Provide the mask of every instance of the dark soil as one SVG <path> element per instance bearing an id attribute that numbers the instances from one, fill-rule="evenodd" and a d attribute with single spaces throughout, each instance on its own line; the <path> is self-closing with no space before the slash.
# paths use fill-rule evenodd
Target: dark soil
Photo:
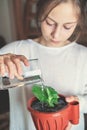
<path id="1" fill-rule="evenodd" d="M 31 106 L 32 108 L 38 111 L 43 112 L 55 112 L 60 110 L 66 107 L 67 106 L 67 102 L 66 102 L 64 97 L 60 97 L 58 100 L 58 105 L 57 103 L 54 107 L 50 107 L 46 104 L 42 104 L 37 98 L 35 101 L 34 100 Z"/>

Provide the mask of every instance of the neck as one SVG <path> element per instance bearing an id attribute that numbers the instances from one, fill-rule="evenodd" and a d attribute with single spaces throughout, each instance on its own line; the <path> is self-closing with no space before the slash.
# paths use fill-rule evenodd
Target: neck
<path id="1" fill-rule="evenodd" d="M 42 38 L 44 37 L 39 37 L 35 39 L 34 40 L 34 41 L 39 43 L 40 44 L 46 46 L 51 47 L 53 47 L 47 44 L 46 43 L 44 39 Z M 56 46 L 52 46 L 55 47 L 61 47 L 67 45 L 71 43 L 69 40 L 67 40 L 65 41 L 60 43 L 60 45 Z"/>

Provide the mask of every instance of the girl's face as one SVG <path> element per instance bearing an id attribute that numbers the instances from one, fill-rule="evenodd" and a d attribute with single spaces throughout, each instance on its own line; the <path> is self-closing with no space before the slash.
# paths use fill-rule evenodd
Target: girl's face
<path id="1" fill-rule="evenodd" d="M 41 22 L 41 32 L 42 30 L 41 44 L 45 45 L 46 46 L 56 47 L 60 47 L 65 45 L 69 43 L 69 41 L 68 40 L 74 31 L 77 25 L 77 23 L 78 19 L 77 14 L 75 10 L 75 8 L 74 8 L 72 3 L 63 3 L 59 5 L 54 8 L 49 14 L 45 20 Z"/>

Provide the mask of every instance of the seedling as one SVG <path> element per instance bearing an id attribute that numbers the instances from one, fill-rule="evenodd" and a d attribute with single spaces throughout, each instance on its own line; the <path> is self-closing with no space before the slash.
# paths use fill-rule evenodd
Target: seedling
<path id="1" fill-rule="evenodd" d="M 42 85 L 36 84 L 34 84 L 32 88 L 32 91 L 36 98 L 41 102 L 46 104 L 50 107 L 54 107 L 56 103 L 57 104 L 58 104 L 58 100 L 59 96 L 58 97 L 58 92 L 54 91 L 56 90 L 49 86 L 45 86 L 45 84 L 43 88 Z"/>

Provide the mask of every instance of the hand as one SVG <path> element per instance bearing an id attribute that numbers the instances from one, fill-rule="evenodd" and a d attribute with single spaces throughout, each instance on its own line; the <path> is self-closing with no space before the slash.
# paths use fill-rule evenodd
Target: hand
<path id="1" fill-rule="evenodd" d="M 66 97 L 65 99 L 67 102 L 71 102 L 75 101 L 79 102 L 79 100 L 77 96 L 68 96 L 70 97 Z M 65 130 L 70 130 L 72 126 L 71 122 L 69 122 L 67 128 L 66 126 Z"/>
<path id="2" fill-rule="evenodd" d="M 29 66 L 28 60 L 25 56 L 21 55 L 17 55 L 9 53 L 8 54 L 0 55 L 0 73 L 2 77 L 3 75 L 4 77 L 5 73 L 9 73 L 8 74 L 11 79 L 13 79 L 15 75 L 18 79 L 24 78 L 20 75 L 22 75 L 22 69 L 21 62 L 23 62 L 25 66 Z"/>
<path id="3" fill-rule="evenodd" d="M 69 122 L 67 128 L 66 126 L 65 130 L 70 130 L 72 126 L 73 125 Z"/>

